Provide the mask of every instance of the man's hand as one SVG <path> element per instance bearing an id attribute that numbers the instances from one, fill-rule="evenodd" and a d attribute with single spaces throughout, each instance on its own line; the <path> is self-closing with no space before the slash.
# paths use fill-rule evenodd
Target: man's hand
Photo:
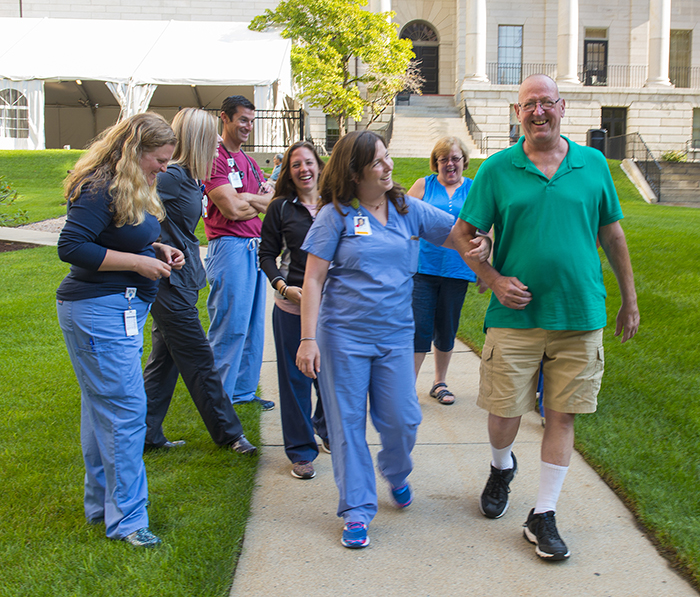
<path id="1" fill-rule="evenodd" d="M 616 337 L 623 333 L 621 343 L 623 343 L 635 336 L 638 330 L 640 322 L 640 316 L 636 301 L 630 308 L 623 304 L 617 314 L 615 334 Z"/>
<path id="2" fill-rule="evenodd" d="M 532 295 L 527 289 L 528 287 L 523 284 L 515 277 L 500 276 L 495 280 L 491 286 L 492 290 L 501 304 L 506 307 L 517 310 L 523 310 L 529 303 L 532 299 Z"/>

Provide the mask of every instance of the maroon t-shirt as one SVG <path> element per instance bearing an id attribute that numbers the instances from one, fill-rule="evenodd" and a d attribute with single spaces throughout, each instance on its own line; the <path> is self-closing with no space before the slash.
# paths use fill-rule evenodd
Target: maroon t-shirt
<path id="1" fill-rule="evenodd" d="M 212 190 L 223 185 L 231 184 L 235 179 L 237 172 L 243 185 L 235 190 L 240 193 L 244 192 L 258 194 L 259 185 L 251 165 L 256 169 L 259 179 L 264 182 L 264 176 L 255 161 L 246 157 L 242 151 L 235 153 L 230 153 L 220 144 L 214 163 L 210 180 L 205 181 L 205 193 L 209 194 Z M 206 236 L 208 240 L 224 236 L 232 236 L 248 238 L 260 237 L 262 222 L 258 216 L 244 221 L 235 221 L 225 218 L 213 202 L 207 199 L 205 208 L 203 212 Z"/>

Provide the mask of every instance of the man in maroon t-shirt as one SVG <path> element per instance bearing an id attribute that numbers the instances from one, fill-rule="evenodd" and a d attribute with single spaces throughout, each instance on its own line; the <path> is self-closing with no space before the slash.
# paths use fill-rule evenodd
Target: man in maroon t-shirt
<path id="1" fill-rule="evenodd" d="M 266 411 L 274 408 L 274 403 L 255 397 L 261 368 L 264 339 L 264 320 L 266 289 L 265 274 L 259 269 L 257 253 L 262 222 L 258 215 L 265 212 L 273 194 L 259 167 L 241 148 L 251 134 L 255 117 L 254 105 L 243 96 L 230 96 L 223 101 L 221 111 L 223 134 L 210 179 L 205 181 L 204 216 L 205 230 L 209 243 L 205 263 L 210 289 L 207 305 L 210 321 L 208 336 L 225 389 L 233 403 L 258 401 Z"/>

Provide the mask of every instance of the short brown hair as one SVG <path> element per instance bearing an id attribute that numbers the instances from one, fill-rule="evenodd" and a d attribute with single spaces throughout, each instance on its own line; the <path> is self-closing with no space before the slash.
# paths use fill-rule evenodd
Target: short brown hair
<path id="1" fill-rule="evenodd" d="M 464 142 L 459 137 L 449 136 L 441 139 L 436 143 L 431 153 L 430 160 L 430 169 L 434 172 L 438 172 L 437 161 L 438 157 L 445 156 L 448 154 L 454 145 L 458 146 L 464 157 L 464 169 L 468 168 L 469 160 L 469 152 Z"/>

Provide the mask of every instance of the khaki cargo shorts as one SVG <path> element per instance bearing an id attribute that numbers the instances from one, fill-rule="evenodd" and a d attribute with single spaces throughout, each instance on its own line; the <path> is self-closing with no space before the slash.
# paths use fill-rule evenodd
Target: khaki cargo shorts
<path id="1" fill-rule="evenodd" d="M 477 405 L 495 415 L 507 418 L 520 416 L 536 408 L 536 392 L 540 363 L 543 362 L 544 388 L 544 407 L 563 413 L 595 413 L 604 367 L 603 330 L 587 331 L 554 331 L 537 328 L 526 329 L 488 328 L 484 346 L 480 371 L 480 386 Z"/>

